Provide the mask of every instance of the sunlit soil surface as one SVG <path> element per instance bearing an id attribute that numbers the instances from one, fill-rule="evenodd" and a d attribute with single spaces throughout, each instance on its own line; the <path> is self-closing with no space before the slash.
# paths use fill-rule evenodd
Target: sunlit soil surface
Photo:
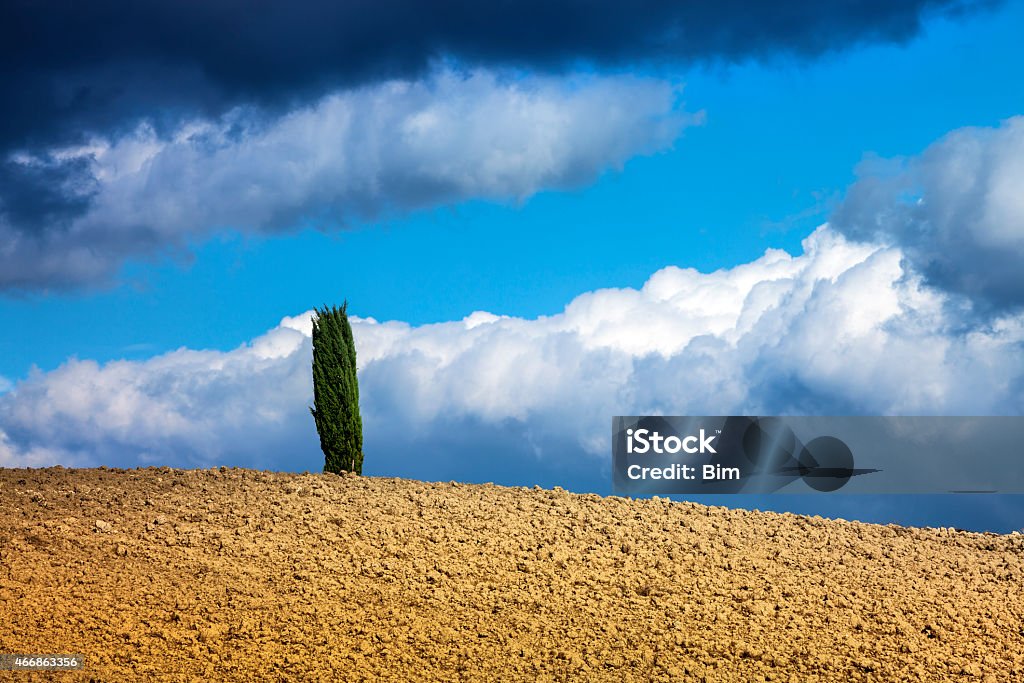
<path id="1" fill-rule="evenodd" d="M 862 524 L 652 500 L 636 501 L 546 490 L 327 475 L 293 475 L 240 470 L 54 470 L 0 470 L 0 653 L 84 653 L 85 669 L 61 674 L 2 674 L 18 680 L 426 680 L 675 680 L 750 681 L 1024 680 L 1024 537 Z"/>

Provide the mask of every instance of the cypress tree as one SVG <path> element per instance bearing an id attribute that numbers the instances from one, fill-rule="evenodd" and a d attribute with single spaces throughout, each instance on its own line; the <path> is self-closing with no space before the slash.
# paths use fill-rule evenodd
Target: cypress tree
<path id="1" fill-rule="evenodd" d="M 342 470 L 361 474 L 363 458 L 362 445 L 362 427 L 360 414 L 355 345 L 347 314 L 347 301 L 340 307 L 324 307 L 316 310 L 313 320 L 312 342 L 313 346 L 312 370 L 313 374 L 314 406 L 310 409 L 316 425 L 325 459 L 324 471 L 338 473 Z"/>

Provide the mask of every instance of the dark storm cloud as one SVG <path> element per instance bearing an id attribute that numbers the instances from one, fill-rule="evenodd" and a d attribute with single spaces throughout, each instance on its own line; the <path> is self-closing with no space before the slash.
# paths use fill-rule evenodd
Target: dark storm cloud
<path id="1" fill-rule="evenodd" d="M 330 87 L 419 74 L 438 56 L 450 56 L 470 64 L 499 64 L 556 69 L 582 60 L 606 66 L 642 61 L 740 60 L 782 54 L 808 57 L 867 41 L 904 41 L 917 34 L 926 15 L 966 13 L 996 0 L 844 0 L 840 2 L 723 0 L 712 2 L 537 0 L 482 2 L 475 0 L 355 0 L 347 2 L 170 2 L 138 1 L 40 2 L 23 0 L 3 3 L 0 13 L 0 91 L 5 109 L 0 131 L 0 147 L 43 145 L 81 134 L 83 129 L 104 130 L 138 117 L 172 116 L 178 110 L 214 115 L 241 101 L 284 104 L 317 95 Z"/>
<path id="2" fill-rule="evenodd" d="M 77 215 L 87 207 L 95 189 L 95 179 L 90 175 L 87 160 L 79 158 L 59 161 L 37 159 L 30 163 L 17 163 L 10 160 L 0 161 L 0 215 L 6 216 L 10 221 L 21 224 L 60 224 Z"/>

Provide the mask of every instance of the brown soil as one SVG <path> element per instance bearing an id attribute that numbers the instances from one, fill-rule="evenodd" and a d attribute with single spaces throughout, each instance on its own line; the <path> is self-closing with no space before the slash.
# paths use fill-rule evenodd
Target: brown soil
<path id="1" fill-rule="evenodd" d="M 662 500 L 636 501 L 546 490 L 327 475 L 298 475 L 236 470 L 53 470 L 0 470 L 0 653 L 85 653 L 84 671 L 52 675 L 61 680 L 636 680 L 786 681 L 791 680 L 1024 680 L 1024 537 L 903 528 L 708 507 Z M 46 674 L 17 673 L 16 680 L 42 680 Z"/>

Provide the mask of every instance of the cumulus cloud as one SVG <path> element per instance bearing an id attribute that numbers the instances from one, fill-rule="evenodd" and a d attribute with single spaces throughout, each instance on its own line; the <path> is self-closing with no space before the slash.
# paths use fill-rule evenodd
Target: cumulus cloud
<path id="1" fill-rule="evenodd" d="M 102 365 L 90 360 L 71 359 L 49 374 L 35 371 L 0 398 L 4 401 L 0 429 L 0 463 L 34 462 L 111 464 L 206 464 L 220 460 L 257 464 L 270 452 L 252 446 L 261 439 L 279 449 L 276 462 L 283 466 L 296 442 L 305 443 L 295 417 L 304 411 L 303 401 L 310 388 L 308 318 L 301 323 L 286 318 L 278 327 L 235 350 L 227 352 L 180 349 L 142 362 L 116 361 Z"/>
<path id="2" fill-rule="evenodd" d="M 699 119 L 678 110 L 679 88 L 663 81 L 622 76 L 580 76 L 559 79 L 444 70 L 423 81 L 395 81 L 335 93 L 277 117 L 255 108 L 236 108 L 217 120 L 193 120 L 164 135 L 148 122 L 114 137 L 95 137 L 77 146 L 14 154 L 6 162 L 0 184 L 0 289 L 67 287 L 108 279 L 127 258 L 157 254 L 224 229 L 267 233 L 314 225 L 327 228 L 394 210 L 408 210 L 479 198 L 519 201 L 541 190 L 579 186 L 636 155 L 668 149 L 685 126 Z"/>
<path id="3" fill-rule="evenodd" d="M 772 251 L 750 263 L 708 274 L 669 266 L 655 273 L 641 289 L 604 289 L 580 295 L 556 315 L 527 320 L 479 312 L 459 321 L 424 326 L 355 318 L 368 467 L 376 472 L 429 477 L 523 479 L 561 467 L 578 474 L 607 462 L 613 414 L 830 414 L 1018 414 L 1024 407 L 1024 316 L 1005 316 L 985 326 L 968 327 L 952 316 L 947 294 L 929 287 L 903 267 L 904 255 L 898 247 L 851 242 L 824 226 L 805 240 L 801 256 Z M 288 469 L 319 469 L 322 462 L 311 417 L 309 312 L 289 319 L 254 341 L 229 352 L 180 350 L 143 361 L 96 362 L 73 359 L 50 373 L 35 372 L 0 397 L 0 463 L 85 462 L 108 464 L 233 464 Z"/>
<path id="4" fill-rule="evenodd" d="M 1024 116 L 1016 116 L 993 128 L 964 128 L 948 134 L 916 157 L 899 160 L 872 160 L 861 165 L 860 177 L 833 218 L 833 224 L 845 234 L 856 239 L 894 243 L 901 247 L 910 267 L 923 274 L 930 285 L 969 297 L 982 311 L 1016 309 L 1024 303 Z"/>

